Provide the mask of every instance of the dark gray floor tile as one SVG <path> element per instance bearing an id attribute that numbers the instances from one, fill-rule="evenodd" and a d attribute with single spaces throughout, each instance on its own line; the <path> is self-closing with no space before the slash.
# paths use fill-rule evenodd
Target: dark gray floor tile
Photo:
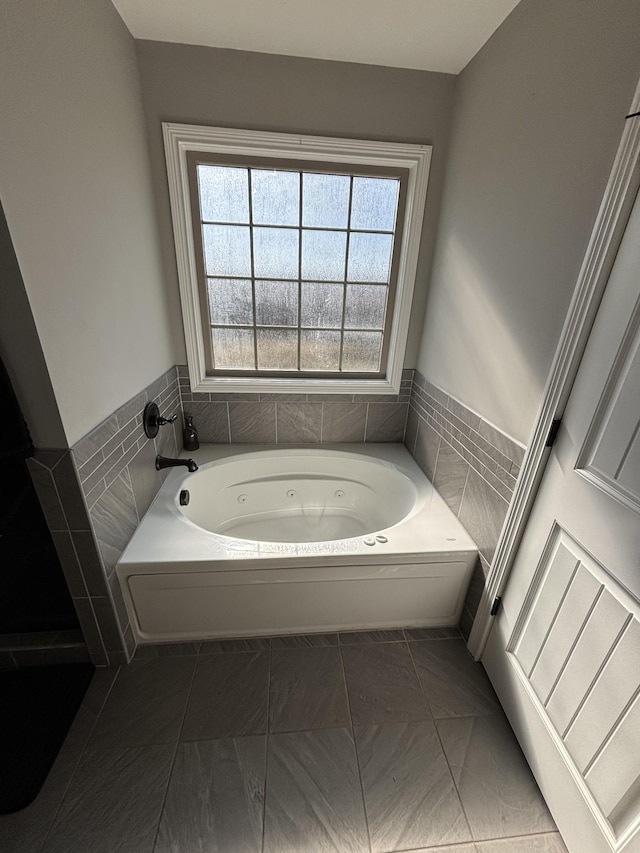
<path id="1" fill-rule="evenodd" d="M 432 721 L 418 721 L 355 728 L 356 742 L 371 841 L 372 851 L 406 850 L 427 845 L 440 845 L 471 841 L 471 836 L 467 822 Z"/>
<path id="2" fill-rule="evenodd" d="M 267 786 L 266 795 L 264 853 L 365 853 L 369 850 L 364 812 L 354 747 L 350 733 L 345 729 L 326 729 L 314 731 L 274 735 L 269 737 Z"/>
<path id="3" fill-rule="evenodd" d="M 266 736 L 248 737 L 184 743 L 179 745 L 171 777 L 154 853 L 189 853 L 193 851 L 206 851 L 210 853 L 260 853 L 262 847 L 266 749 Z"/>
<path id="4" fill-rule="evenodd" d="M 435 723 L 475 840 L 482 840 L 555 831 L 556 827 L 511 729 L 503 715 L 486 716 L 439 720 Z"/>
<path id="5" fill-rule="evenodd" d="M 152 743 L 168 743 L 177 741 L 182 721 L 195 666 L 196 658 L 167 658 L 135 661 L 121 668 L 94 730 L 90 744 L 92 748 L 141 745 Z"/>
<path id="6" fill-rule="evenodd" d="M 460 630 L 456 627 L 434 627 L 432 628 L 419 628 L 405 629 L 404 632 L 407 640 L 411 641 L 416 640 L 439 639 L 460 639 Z"/>
<path id="7" fill-rule="evenodd" d="M 181 740 L 195 740 L 253 734 L 264 734 L 267 730 L 268 687 L 269 673 L 269 652 L 250 652 L 249 653 L 208 655 L 199 657 L 195 676 L 185 718 Z"/>
<path id="8" fill-rule="evenodd" d="M 338 646 L 338 634 L 309 634 L 307 635 L 281 636 L 271 638 L 271 649 L 277 649 L 319 647 Z"/>
<path id="9" fill-rule="evenodd" d="M 39 853 L 55 818 L 81 756 L 80 750 L 63 750 L 58 755 L 47 777 L 41 790 L 33 803 L 20 811 L 6 815 L 0 815 L 0 849 L 5 853 Z"/>
<path id="10" fill-rule="evenodd" d="M 351 713 L 354 725 L 431 718 L 429 707 L 421 688 L 406 643 L 388 643 L 346 647 L 342 649 Z"/>
<path id="11" fill-rule="evenodd" d="M 253 651 L 268 651 L 270 646 L 270 642 L 269 638 L 249 638 L 245 639 L 216 640 L 203 642 L 200 647 L 200 654 L 212 654 L 229 653 Z"/>
<path id="12" fill-rule="evenodd" d="M 383 630 L 371 631 L 345 632 L 339 634 L 339 641 L 341 645 L 350 645 L 374 643 L 393 642 L 400 642 L 404 641 L 403 630 Z"/>
<path id="13" fill-rule="evenodd" d="M 272 651 L 271 663 L 269 718 L 270 731 L 278 732 L 349 726 L 350 720 L 339 647 L 327 648 L 304 648 L 277 650 Z"/>
<path id="14" fill-rule="evenodd" d="M 175 747 L 171 745 L 154 745 L 143 747 L 87 751 L 81 759 L 44 847 L 46 853 L 151 853 L 170 772 Z"/>
<path id="15" fill-rule="evenodd" d="M 548 833 L 494 840 L 485 842 L 479 842 L 476 846 L 477 853 L 568 853 L 559 833 Z"/>
<path id="16" fill-rule="evenodd" d="M 430 640 L 411 642 L 410 648 L 422 686 L 427 697 L 434 718 L 481 715 L 499 712 L 500 708 L 497 698 L 482 665 L 473 660 L 462 639 L 446 641 Z"/>

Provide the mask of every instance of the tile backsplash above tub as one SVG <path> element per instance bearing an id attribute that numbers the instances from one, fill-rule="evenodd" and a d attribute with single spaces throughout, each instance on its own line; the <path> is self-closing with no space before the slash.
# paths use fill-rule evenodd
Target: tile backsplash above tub
<path id="1" fill-rule="evenodd" d="M 396 395 L 280 394 L 240 394 L 192 393 L 186 366 L 180 365 L 177 370 L 185 415 L 192 415 L 201 443 L 256 443 L 301 444 L 355 442 L 403 442 L 411 390 L 412 370 L 403 371 L 400 393 Z"/>

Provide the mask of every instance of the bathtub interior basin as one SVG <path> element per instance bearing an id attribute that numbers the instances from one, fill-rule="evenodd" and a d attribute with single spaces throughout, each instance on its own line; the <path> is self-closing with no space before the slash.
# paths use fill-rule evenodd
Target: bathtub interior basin
<path id="1" fill-rule="evenodd" d="M 281 450 L 248 454 L 209 463 L 183 480 L 182 487 L 189 492 L 189 503 L 177 507 L 187 519 L 204 530 L 229 537 L 249 541 L 298 543 L 339 540 L 363 536 L 397 524 L 411 512 L 417 501 L 417 490 L 411 478 L 387 462 L 352 453 Z"/>

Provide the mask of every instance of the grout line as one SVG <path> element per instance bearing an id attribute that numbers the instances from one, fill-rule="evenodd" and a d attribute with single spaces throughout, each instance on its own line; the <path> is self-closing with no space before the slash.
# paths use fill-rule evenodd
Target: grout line
<path id="1" fill-rule="evenodd" d="M 371 834 L 362 778 L 362 772 L 357 748 L 350 700 L 342 649 L 338 633 L 338 649 L 348 710 L 350 723 L 350 728 L 360 788 L 368 843 L 370 853 L 373 850 L 371 840 Z"/>
<path id="2" fill-rule="evenodd" d="M 158 816 L 157 824 L 152 849 L 155 849 L 157 842 L 160 828 L 165 809 L 168 792 L 171 783 L 178 751 L 181 743 L 181 737 L 195 679 L 198 663 L 197 657 L 194 656 L 193 670 L 180 725 L 178 731 L 171 766 L 167 777 L 167 781 L 165 790 Z"/>
<path id="3" fill-rule="evenodd" d="M 272 657 L 271 639 L 269 637 L 268 660 L 267 706 L 267 714 L 265 740 L 265 759 L 264 784 L 262 810 L 262 828 L 261 851 L 264 851 L 266 828 L 266 805 L 268 776 L 269 750 L 271 733 L 270 712 Z"/>

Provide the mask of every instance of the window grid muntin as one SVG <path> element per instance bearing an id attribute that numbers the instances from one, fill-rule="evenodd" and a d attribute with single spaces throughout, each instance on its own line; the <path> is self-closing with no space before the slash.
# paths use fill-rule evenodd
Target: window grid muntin
<path id="1" fill-rule="evenodd" d="M 341 379 L 370 379 L 384 376 L 391 325 L 395 308 L 398 257 L 401 246 L 399 235 L 402 231 L 404 214 L 403 206 L 406 189 L 402 169 L 396 172 L 382 168 L 362 168 L 352 164 L 325 163 L 309 165 L 301 163 L 295 168 L 289 166 L 288 161 L 278 162 L 256 159 L 238 165 L 242 157 L 207 160 L 195 152 L 191 157 L 192 210 L 194 214 L 194 231 L 201 240 L 203 224 L 230 225 L 227 221 L 201 219 L 199 186 L 197 169 L 199 165 L 219 165 L 246 170 L 248 175 L 249 223 L 233 222 L 249 228 L 252 271 L 251 281 L 253 298 L 253 325 L 211 324 L 206 286 L 200 289 L 201 305 L 206 302 L 208 322 L 205 349 L 213 369 L 207 371 L 209 375 L 227 374 L 262 377 L 274 374 L 284 377 L 295 377 L 303 379 L 307 376 Z M 256 320 L 254 250 L 253 227 L 293 230 L 299 232 L 298 249 L 298 279 L 259 277 L 265 280 L 298 282 L 297 327 L 259 325 Z M 339 284 L 342 289 L 342 314 L 340 327 L 302 326 L 301 321 L 303 284 L 314 284 L 302 278 L 302 236 L 305 231 L 346 233 L 343 281 L 326 279 L 317 282 L 321 284 Z M 298 176 L 298 225 L 263 223 L 254 226 L 252 209 L 251 172 L 261 168 L 293 172 Z M 349 178 L 349 191 L 347 227 L 303 226 L 303 174 L 341 174 Z M 354 180 L 357 176 L 393 181 L 396 185 L 395 202 L 394 230 L 351 228 Z M 348 281 L 350 233 L 383 234 L 391 237 L 388 280 L 384 282 Z M 373 285 L 387 288 L 382 329 L 356 327 L 344 328 L 347 294 L 347 286 Z M 255 370 L 229 368 L 216 369 L 213 354 L 212 332 L 214 328 L 253 330 Z M 257 353 L 257 331 L 263 329 L 290 331 L 295 328 L 297 332 L 297 370 L 259 369 Z M 319 371 L 301 368 L 301 334 L 303 332 L 340 332 L 340 354 L 338 369 Z M 378 334 L 381 340 L 376 370 L 357 371 L 343 370 L 345 331 L 352 333 Z M 203 278 L 237 280 L 246 279 L 246 276 L 208 276 L 205 270 Z M 202 263 L 199 257 L 196 262 L 201 271 Z"/>

